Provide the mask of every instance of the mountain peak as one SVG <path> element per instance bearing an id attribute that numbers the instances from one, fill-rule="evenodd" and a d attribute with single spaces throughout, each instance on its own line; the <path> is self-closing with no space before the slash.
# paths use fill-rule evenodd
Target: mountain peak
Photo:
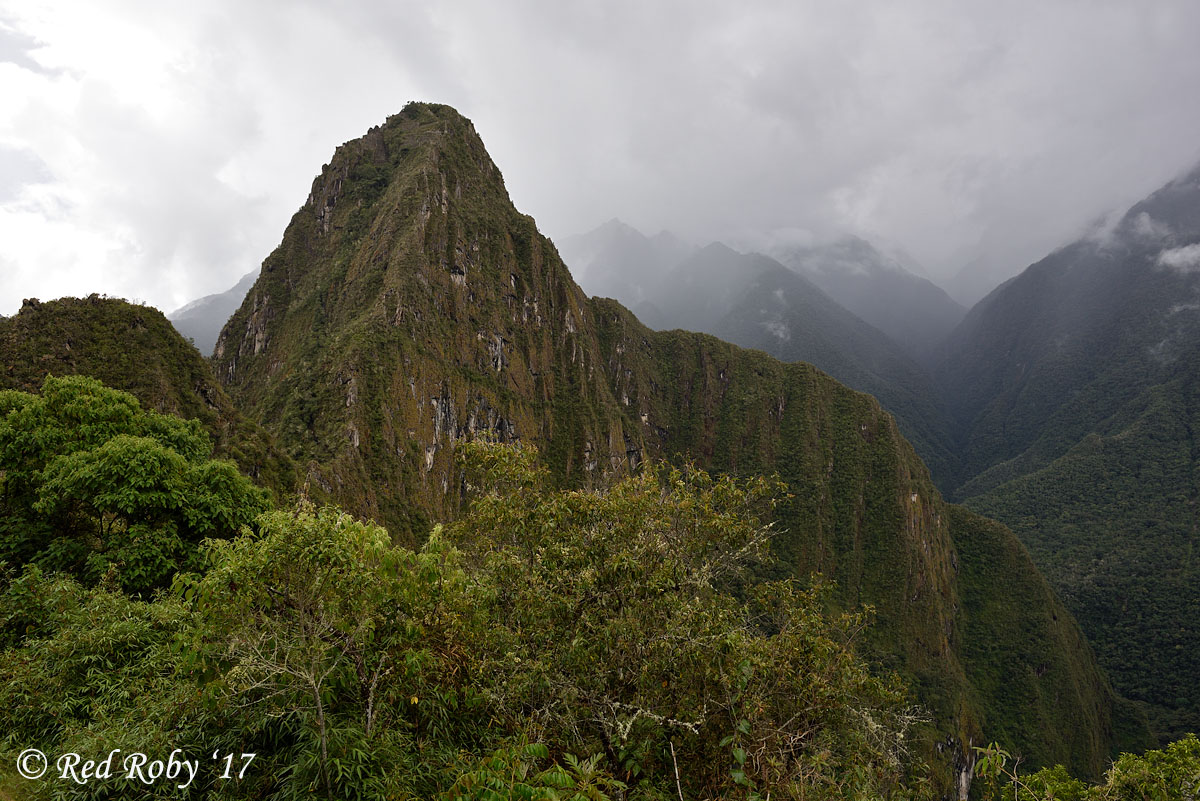
<path id="1" fill-rule="evenodd" d="M 711 258 L 734 258 L 743 255 L 722 242 L 718 241 L 714 241 L 707 245 L 701 247 L 697 254 L 698 257 Z"/>
<path id="2" fill-rule="evenodd" d="M 599 365 L 593 344 L 576 336 L 586 317 L 585 297 L 563 266 L 553 245 L 539 235 L 532 220 L 512 207 L 501 176 L 469 121 L 446 106 L 413 103 L 364 136 L 340 146 L 314 182 L 309 198 L 292 219 L 278 248 L 264 262 L 261 274 L 219 336 L 214 355 L 220 377 L 260 416 L 281 415 L 298 423 L 280 434 L 285 444 L 309 463 L 309 480 L 331 489 L 356 513 L 382 520 L 399 536 L 425 529 L 425 514 L 455 508 L 458 496 L 446 490 L 453 474 L 452 444 L 458 437 L 490 429 L 500 440 L 569 437 L 575 452 L 573 429 L 556 428 L 539 386 Z M 586 431 L 589 458 L 575 453 L 572 471 L 582 462 L 607 464 L 609 452 L 623 460 L 630 446 L 608 416 Z M 383 397 L 392 398 L 385 413 L 374 403 Z M 451 364 L 462 364 L 463 374 L 446 373 Z M 381 476 L 369 488 L 366 476 Z"/>
<path id="3" fill-rule="evenodd" d="M 645 237 L 642 233 L 617 217 L 613 217 L 608 220 L 599 226 L 595 230 L 611 234 L 614 233 L 635 235 L 641 237 Z"/>
<path id="4" fill-rule="evenodd" d="M 459 442 L 481 434 L 535 444 L 556 480 L 568 486 L 591 487 L 650 458 L 689 459 L 722 472 L 785 475 L 801 500 L 781 512 L 780 571 L 801 577 L 819 571 L 838 579 L 841 596 L 850 604 L 871 603 L 881 610 L 876 646 L 940 693 L 922 699 L 936 709 L 938 741 L 980 741 L 979 721 L 992 696 L 976 701 L 964 670 L 956 552 L 947 508 L 894 421 L 874 399 L 844 387 L 807 363 L 786 364 L 699 333 L 650 331 L 617 302 L 586 298 L 554 248 L 511 203 L 496 169 L 468 121 L 444 107 L 412 104 L 386 124 L 339 148 L 218 341 L 214 359 L 218 375 L 252 418 L 263 422 L 302 463 L 308 483 L 359 516 L 380 520 L 398 541 L 414 542 L 460 509 L 466 488 L 455 455 Z M 799 283 L 801 279 L 765 257 L 740 256 L 715 243 L 700 256 L 734 256 L 739 272 L 768 265 Z M 1099 762 L 1064 729 L 1047 759 Z M 1049 720 L 1075 720 L 1078 699 L 1056 694 Z M 1065 655 L 1062 632 L 1031 622 L 1047 649 Z M 1020 656 L 997 644 L 1007 666 L 1034 675 Z M 1098 709 L 1106 709 L 1102 682 L 1085 679 Z M 934 757 L 943 762 L 957 760 L 965 745 Z M 1044 604 L 1015 611 L 1018 618 L 1041 613 Z M 1052 659 L 1073 674 L 1088 671 Z M 1030 565 L 1022 573 L 1039 582 Z"/>
<path id="5" fill-rule="evenodd" d="M 886 334 L 920 363 L 928 365 L 937 347 L 962 318 L 966 311 L 939 287 L 910 268 L 903 254 L 882 251 L 870 242 L 858 236 L 848 234 L 826 244 L 775 248 L 772 253 L 785 264 L 808 278 L 846 308 Z"/>

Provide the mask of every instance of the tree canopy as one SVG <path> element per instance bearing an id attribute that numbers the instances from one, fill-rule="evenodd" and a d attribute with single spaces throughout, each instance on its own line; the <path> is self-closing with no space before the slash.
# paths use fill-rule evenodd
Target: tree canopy
<path id="1" fill-rule="evenodd" d="M 187 797 L 218 799 L 531 799 L 657 801 L 694 798 L 793 799 L 928 799 L 936 795 L 926 767 L 906 747 L 911 728 L 922 717 L 899 680 L 862 661 L 853 645 L 871 610 L 833 613 L 821 582 L 752 581 L 748 569 L 768 557 L 769 517 L 781 486 L 772 480 L 717 477 L 689 466 L 652 465 L 597 490 L 555 490 L 531 448 L 475 442 L 458 445 L 472 502 L 463 518 L 434 528 L 419 549 L 397 546 L 384 529 L 332 507 L 264 511 L 235 537 L 206 537 L 166 590 L 147 600 L 122 591 L 118 582 L 53 572 L 34 560 L 0 578 L 0 625 L 31 623 L 0 655 L 0 767 L 28 748 L 102 756 L 110 751 L 256 755 L 237 779 L 204 760 Z M 16 465 L 6 502 L 29 497 L 30 514 L 64 514 L 45 487 L 62 486 L 57 504 L 191 525 L 190 532 L 224 533 L 229 522 L 191 496 L 196 485 L 182 485 L 180 504 L 164 504 L 153 481 L 122 489 L 118 472 L 95 471 L 101 479 L 59 484 L 57 476 L 89 475 L 90 465 L 145 461 L 147 473 L 203 468 L 205 449 L 185 423 L 133 422 L 147 413 L 93 385 L 82 383 L 44 395 L 72 399 L 83 434 L 76 440 L 43 421 L 47 454 Z M 146 784 L 120 777 L 81 786 L 52 776 L 40 782 L 7 779 L 0 768 L 0 791 L 32 798 L 179 797 L 174 783 Z M 1006 755 L 995 745 L 979 753 L 985 791 L 1009 792 L 1000 782 L 1016 777 L 1022 798 L 1117 798 L 1070 778 L 1061 768 L 1026 777 L 1004 772 Z M 1193 739 L 1160 756 L 1123 757 L 1109 779 L 1112 787 L 1173 788 L 1197 765 Z M 34 414 L 35 400 L 7 395 L 6 443 L 20 439 L 22 413 L 37 421 L 68 420 L 67 412 Z M 189 513 L 211 526 L 187 523 Z"/>
<path id="2" fill-rule="evenodd" d="M 45 379 L 40 395 L 0 390 L 0 560 L 15 569 L 29 562 L 50 570 L 66 572 L 92 584 L 109 575 L 124 589 L 133 593 L 167 585 L 178 569 L 196 567 L 197 546 L 204 537 L 231 537 L 268 507 L 268 495 L 240 474 L 232 462 L 212 460 L 212 442 L 199 423 L 143 409 L 133 396 L 104 386 L 93 378 L 75 376 Z"/>

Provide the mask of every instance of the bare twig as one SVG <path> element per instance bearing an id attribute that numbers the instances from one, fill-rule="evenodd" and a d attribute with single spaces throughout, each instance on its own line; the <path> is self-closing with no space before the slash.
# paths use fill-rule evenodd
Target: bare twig
<path id="1" fill-rule="evenodd" d="M 670 747 L 674 769 L 675 779 L 678 794 L 680 801 L 685 801 L 682 793 L 679 772 L 673 740 L 669 740 Z"/>

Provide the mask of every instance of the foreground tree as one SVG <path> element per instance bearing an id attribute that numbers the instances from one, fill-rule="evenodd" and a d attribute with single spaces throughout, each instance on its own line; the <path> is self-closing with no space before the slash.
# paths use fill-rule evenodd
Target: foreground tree
<path id="1" fill-rule="evenodd" d="M 1200 741 L 1193 733 L 1161 749 L 1138 754 L 1124 753 L 1111 765 L 1102 783 L 1092 785 L 1073 777 L 1061 766 L 1043 769 L 1032 774 L 1022 775 L 1010 754 L 995 743 L 976 751 L 980 754 L 975 769 L 982 783 L 981 797 L 989 799 L 1013 799 L 1017 801 L 1192 801 L 1200 796 Z"/>
<path id="2" fill-rule="evenodd" d="M 928 796 L 903 743 L 912 714 L 899 683 L 873 675 L 850 649 L 863 615 L 827 615 L 820 590 L 788 583 L 744 584 L 744 569 L 765 556 L 771 528 L 764 524 L 778 487 L 770 481 L 719 479 L 693 469 L 653 468 L 601 491 L 561 491 L 549 485 L 531 450 L 479 443 L 461 446 L 477 496 L 462 520 L 434 530 L 419 551 L 394 547 L 383 530 L 331 508 L 266 513 L 234 540 L 208 540 L 202 551 L 204 570 L 177 576 L 171 593 L 149 603 L 129 598 L 104 582 L 92 588 L 30 568 L 0 596 L 0 613 L 26 605 L 47 624 L 0 658 L 0 671 L 12 678 L 0 691 L 1 765 L 25 747 L 103 754 L 108 747 L 133 748 L 137 737 L 167 752 L 258 754 L 245 779 L 230 782 L 208 770 L 188 791 L 195 798 L 467 799 L 910 798 Z M 79 786 L 54 781 L 22 785 L 26 797 L 175 797 L 172 785 L 95 784 Z"/>
<path id="3" fill-rule="evenodd" d="M 201 620 L 189 652 L 206 656 L 224 669 L 214 688 L 227 703 L 252 718 L 277 720 L 295 746 L 286 786 L 315 789 L 329 798 L 384 798 L 412 787 L 410 781 L 431 767 L 421 762 L 424 739 L 432 753 L 451 754 L 472 721 L 468 710 L 456 720 L 445 720 L 461 700 L 445 679 L 453 651 L 463 648 L 465 622 L 470 621 L 475 585 L 455 566 L 455 557 L 435 535 L 419 553 L 392 546 L 385 529 L 356 520 L 336 509 L 301 508 L 292 513 L 276 512 L 262 516 L 258 531 L 228 542 L 211 542 L 206 552 L 210 570 L 202 577 L 182 577 L 176 586 L 197 611 Z"/>
<path id="4" fill-rule="evenodd" d="M 528 738 L 568 743 L 585 753 L 601 753 L 608 770 L 642 798 L 661 793 L 691 797 L 883 798 L 907 796 L 921 769 L 910 762 L 903 737 L 917 717 L 897 680 L 875 676 L 851 650 L 851 639 L 865 623 L 865 614 L 829 615 L 819 587 L 805 588 L 793 581 L 748 585 L 746 568 L 766 558 L 772 528 L 765 521 L 783 486 L 765 479 L 717 478 L 695 468 L 652 467 L 601 492 L 553 492 L 531 449 L 470 443 L 462 447 L 471 484 L 480 489 L 469 514 L 446 530 L 473 568 L 490 578 L 489 630 L 477 646 L 480 674 L 491 677 L 484 690 L 494 713 Z"/>
<path id="5" fill-rule="evenodd" d="M 187 421 L 143 409 L 132 395 L 108 388 L 92 378 L 46 378 L 40 395 L 11 391 L 0 392 L 0 561 L 13 569 L 30 562 L 47 570 L 67 572 L 91 584 L 110 574 L 123 590 L 135 593 L 166 585 L 178 569 L 195 569 L 199 543 L 206 537 L 231 537 L 268 507 L 267 494 L 239 473 L 231 462 L 211 460 L 212 442 L 196 420 Z"/>

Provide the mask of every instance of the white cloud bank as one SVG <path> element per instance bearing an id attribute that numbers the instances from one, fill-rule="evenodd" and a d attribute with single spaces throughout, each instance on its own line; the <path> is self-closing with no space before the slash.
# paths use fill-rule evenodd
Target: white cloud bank
<path id="1" fill-rule="evenodd" d="M 1164 250 L 1157 257 L 1157 263 L 1162 266 L 1186 273 L 1200 270 L 1200 243 Z"/>

